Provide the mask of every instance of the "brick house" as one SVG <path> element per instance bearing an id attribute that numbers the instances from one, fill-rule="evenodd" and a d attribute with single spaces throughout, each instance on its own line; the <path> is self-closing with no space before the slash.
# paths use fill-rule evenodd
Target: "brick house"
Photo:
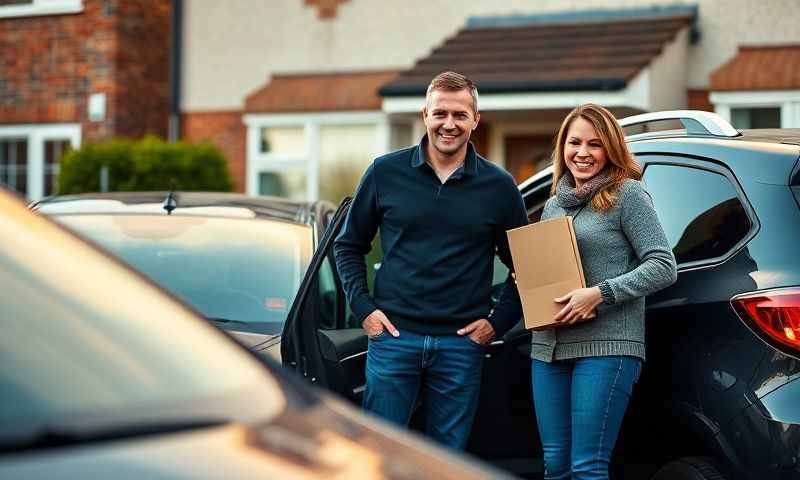
<path id="1" fill-rule="evenodd" d="M 454 69 L 475 78 L 481 93 L 481 125 L 472 138 L 478 150 L 522 179 L 546 164 L 554 132 L 566 112 L 580 102 L 593 101 L 609 106 L 620 116 L 644 111 L 691 108 L 715 110 L 740 127 L 800 126 L 800 29 L 800 4 L 795 0 L 772 0 L 768 2 L 699 0 L 516 0 L 437 2 L 435 8 L 426 0 L 405 0 L 401 5 L 370 0 L 309 0 L 213 2 L 186 0 L 184 15 L 181 116 L 184 136 L 191 139 L 209 138 L 226 150 L 240 188 L 250 193 L 277 194 L 310 199 L 326 196 L 326 184 L 337 181 L 343 164 L 360 173 L 374 155 L 417 141 L 424 130 L 419 112 L 428 80 L 441 70 Z"/>
<path id="2" fill-rule="evenodd" d="M 33 200 L 53 192 L 60 158 L 68 147 L 78 147 L 82 141 L 95 141 L 118 137 L 140 137 L 146 134 L 167 135 L 170 100 L 170 28 L 171 4 L 169 0 L 2 0 L 0 4 L 0 51 L 3 59 L 0 65 L 0 182 Z"/>
<path id="3" fill-rule="evenodd" d="M 402 8 L 373 0 L 305 0 L 210 2 L 195 0 L 0 0 L 0 181 L 34 200 L 52 192 L 60 154 L 84 141 L 151 134 L 214 142 L 226 155 L 238 190 L 254 194 L 274 194 L 306 199 L 335 198 L 338 183 L 352 183 L 375 155 L 416 142 L 425 130 L 419 113 L 428 79 L 444 69 L 461 71 L 478 81 L 482 121 L 472 138 L 478 150 L 522 179 L 546 165 L 553 135 L 564 114 L 580 102 L 601 102 L 620 116 L 645 111 L 688 108 L 715 110 L 741 128 L 800 126 L 800 4 L 795 0 L 774 0 L 760 5 L 748 0 L 572 0 L 567 8 L 562 0 L 471 0 L 437 3 L 435 13 L 427 0 L 404 0 Z"/>

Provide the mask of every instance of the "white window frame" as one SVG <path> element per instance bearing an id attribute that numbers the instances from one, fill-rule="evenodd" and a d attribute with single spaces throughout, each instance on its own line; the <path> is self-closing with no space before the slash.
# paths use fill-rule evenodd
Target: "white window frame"
<path id="1" fill-rule="evenodd" d="M 0 6 L 0 18 L 52 15 L 80 13 L 84 10 L 83 0 L 33 0 L 27 4 Z"/>
<path id="2" fill-rule="evenodd" d="M 710 100 L 718 114 L 728 121 L 731 122 L 731 110 L 738 108 L 780 108 L 781 128 L 800 128 L 800 90 L 783 90 L 763 91 L 745 91 L 711 92 Z"/>
<path id="3" fill-rule="evenodd" d="M 81 124 L 43 124 L 41 125 L 18 125 L 0 126 L 0 139 L 25 139 L 27 143 L 27 196 L 29 200 L 34 201 L 41 199 L 44 195 L 45 173 L 45 156 L 44 143 L 49 140 L 68 140 L 72 148 L 79 148 L 81 143 Z"/>
<path id="4" fill-rule="evenodd" d="M 243 121 L 247 128 L 246 193 L 252 195 L 259 195 L 259 177 L 261 173 L 280 172 L 305 166 L 306 172 L 306 201 L 316 201 L 319 197 L 320 173 L 320 128 L 324 126 L 363 125 L 372 125 L 376 126 L 375 141 L 375 151 L 379 153 L 388 152 L 390 147 L 390 125 L 388 115 L 379 111 L 359 111 L 355 112 L 328 112 L 273 114 L 248 114 L 243 116 Z M 303 128 L 305 146 L 303 155 L 286 155 L 262 152 L 260 148 L 261 140 L 261 128 Z"/>

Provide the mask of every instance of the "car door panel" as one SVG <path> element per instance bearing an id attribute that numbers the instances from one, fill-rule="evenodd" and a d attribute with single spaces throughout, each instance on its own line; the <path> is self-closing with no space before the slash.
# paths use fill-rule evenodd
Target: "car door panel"
<path id="1" fill-rule="evenodd" d="M 365 374 L 368 340 L 363 330 L 359 328 L 350 328 L 338 330 L 318 330 L 321 355 L 324 361 L 328 379 L 330 384 L 329 388 L 360 406 L 365 386 Z"/>

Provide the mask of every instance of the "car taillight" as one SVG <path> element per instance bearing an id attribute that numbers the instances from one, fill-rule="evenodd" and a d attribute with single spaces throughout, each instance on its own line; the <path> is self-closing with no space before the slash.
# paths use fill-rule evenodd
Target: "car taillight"
<path id="1" fill-rule="evenodd" d="M 760 334 L 766 335 L 768 339 L 791 348 L 795 354 L 800 350 L 800 287 L 794 288 L 772 290 L 738 295 L 731 299 L 731 304 L 741 319 L 757 329 Z"/>

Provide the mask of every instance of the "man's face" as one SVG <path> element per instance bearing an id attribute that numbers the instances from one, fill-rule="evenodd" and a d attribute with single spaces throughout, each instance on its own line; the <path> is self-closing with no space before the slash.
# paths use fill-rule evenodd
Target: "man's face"
<path id="1" fill-rule="evenodd" d="M 453 155 L 465 149 L 471 133 L 478 125 L 479 115 L 474 112 L 472 96 L 467 89 L 456 91 L 445 91 L 435 90 L 431 93 L 429 101 L 422 112 L 428 135 L 430 145 L 442 154 L 448 156 Z"/>

